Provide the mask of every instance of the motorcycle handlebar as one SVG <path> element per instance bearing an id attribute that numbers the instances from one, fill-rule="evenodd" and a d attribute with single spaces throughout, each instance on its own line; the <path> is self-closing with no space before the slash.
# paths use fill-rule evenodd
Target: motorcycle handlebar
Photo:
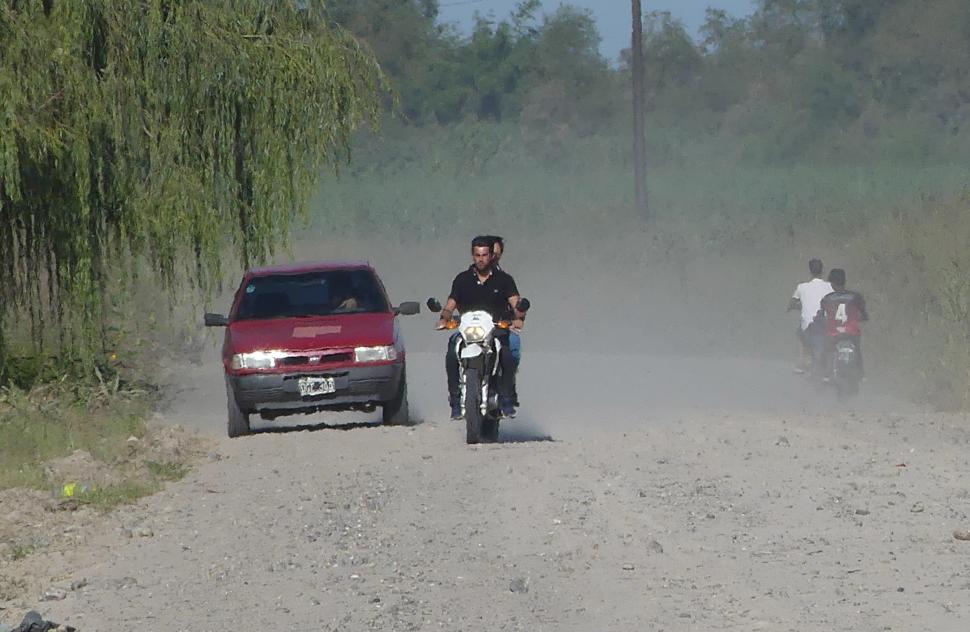
<path id="1" fill-rule="evenodd" d="M 438 327 L 437 330 L 453 330 L 458 329 L 460 322 L 457 318 L 452 318 L 451 320 L 447 321 L 443 327 Z M 497 328 L 506 330 L 512 328 L 512 322 L 505 320 L 494 321 L 494 323 Z"/>

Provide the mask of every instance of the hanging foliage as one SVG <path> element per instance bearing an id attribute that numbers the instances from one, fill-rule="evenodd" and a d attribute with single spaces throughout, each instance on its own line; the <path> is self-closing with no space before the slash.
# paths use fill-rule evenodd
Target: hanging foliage
<path id="1" fill-rule="evenodd" d="M 60 335 L 60 346 L 81 352 L 97 342 L 106 274 L 145 261 L 169 289 L 185 279 L 204 288 L 221 275 L 221 257 L 230 246 L 244 265 L 266 258 L 287 236 L 291 219 L 304 208 L 307 192 L 322 166 L 346 159 L 350 133 L 359 125 L 376 119 L 382 76 L 376 61 L 348 33 L 328 22 L 321 0 L 0 0 L 0 355 L 4 331 L 26 314 L 34 327 L 34 340 Z"/>

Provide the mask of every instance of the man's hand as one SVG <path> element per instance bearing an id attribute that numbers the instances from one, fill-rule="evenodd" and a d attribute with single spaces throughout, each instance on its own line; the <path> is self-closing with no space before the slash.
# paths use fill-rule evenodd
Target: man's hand
<path id="1" fill-rule="evenodd" d="M 518 332 L 522 330 L 524 326 L 524 319 L 517 318 L 512 321 L 511 325 L 512 329 Z"/>
<path id="2" fill-rule="evenodd" d="M 449 298 L 445 306 L 441 311 L 439 320 L 436 326 L 436 330 L 442 330 L 447 329 L 448 322 L 452 320 L 454 315 L 454 311 L 457 306 L 456 302 L 453 298 Z"/>

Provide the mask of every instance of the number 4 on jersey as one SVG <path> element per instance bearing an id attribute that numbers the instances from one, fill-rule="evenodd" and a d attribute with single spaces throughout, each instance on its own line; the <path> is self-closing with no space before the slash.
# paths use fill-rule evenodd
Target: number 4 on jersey
<path id="1" fill-rule="evenodd" d="M 841 303 L 838 307 L 835 316 L 836 320 L 843 324 L 845 324 L 848 320 L 846 305 L 845 303 Z"/>

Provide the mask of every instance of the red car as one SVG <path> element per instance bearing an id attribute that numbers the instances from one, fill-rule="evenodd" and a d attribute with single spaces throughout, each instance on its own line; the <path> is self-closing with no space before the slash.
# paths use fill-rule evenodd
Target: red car
<path id="1" fill-rule="evenodd" d="M 233 438 L 250 433 L 250 416 L 256 414 L 270 420 L 283 415 L 324 411 L 372 411 L 381 406 L 385 424 L 405 424 L 408 420 L 405 351 L 396 316 L 418 314 L 420 305 L 411 301 L 392 308 L 381 280 L 369 264 L 327 262 L 259 268 L 246 273 L 235 295 L 229 315 L 205 314 L 205 326 L 226 326 L 222 355 L 225 372 L 228 407 L 228 435 Z"/>

